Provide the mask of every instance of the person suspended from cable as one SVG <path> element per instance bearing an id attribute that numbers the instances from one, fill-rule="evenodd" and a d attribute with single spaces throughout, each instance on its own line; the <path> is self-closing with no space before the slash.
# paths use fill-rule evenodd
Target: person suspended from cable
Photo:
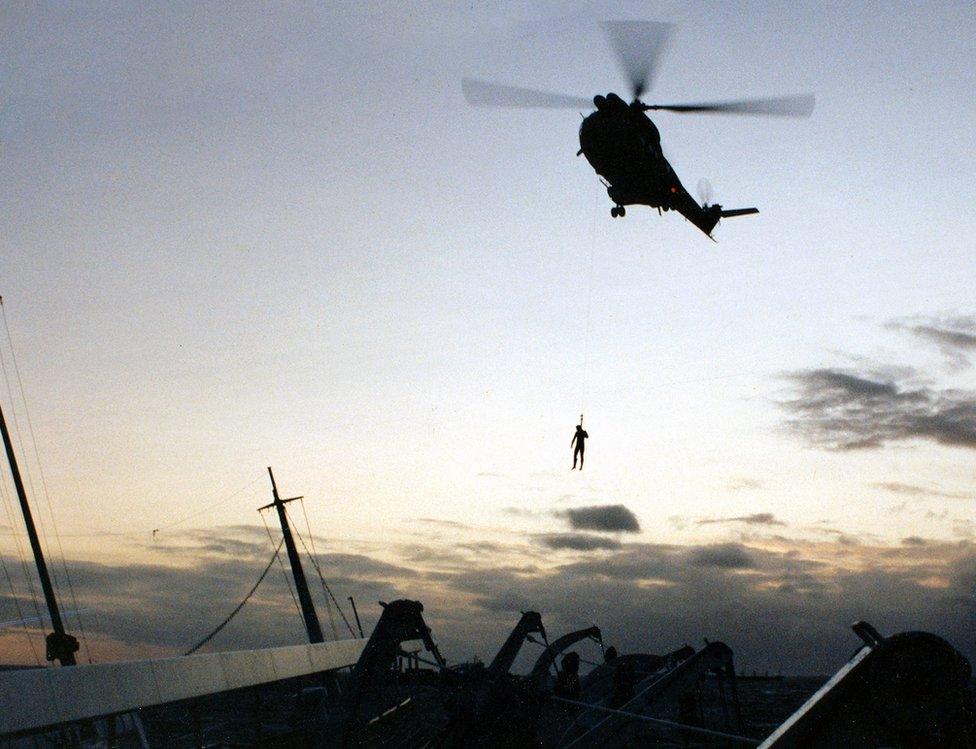
<path id="1" fill-rule="evenodd" d="M 573 466 L 571 470 L 576 468 L 578 457 L 579 463 L 579 469 L 582 470 L 583 466 L 585 447 L 585 441 L 588 437 L 587 433 L 583 428 L 583 417 L 581 413 L 580 424 L 576 426 L 576 431 L 571 442 L 571 447 L 575 445 L 573 456 Z"/>

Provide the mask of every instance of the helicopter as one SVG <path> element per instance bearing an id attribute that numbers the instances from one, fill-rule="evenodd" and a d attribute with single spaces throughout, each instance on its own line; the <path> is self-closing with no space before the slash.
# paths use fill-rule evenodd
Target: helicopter
<path id="1" fill-rule="evenodd" d="M 613 204 L 609 213 L 615 218 L 626 216 L 626 205 L 646 205 L 661 212 L 677 211 L 709 237 L 721 218 L 759 213 L 758 208 L 723 209 L 721 205 L 708 203 L 710 187 L 704 179 L 699 184 L 702 202 L 696 201 L 687 191 L 663 153 L 660 132 L 646 112 L 653 111 L 704 114 L 757 115 L 788 117 L 808 117 L 814 109 L 814 96 L 809 94 L 765 98 L 679 104 L 646 104 L 641 99 L 653 83 L 657 65 L 673 33 L 674 24 L 646 21 L 607 21 L 602 26 L 630 85 L 630 102 L 615 93 L 594 96 L 591 103 L 595 110 L 584 116 L 579 131 L 579 155 L 583 155 L 601 179 Z M 463 78 L 462 91 L 468 103 L 477 106 L 532 108 L 591 108 L 590 99 Z"/>

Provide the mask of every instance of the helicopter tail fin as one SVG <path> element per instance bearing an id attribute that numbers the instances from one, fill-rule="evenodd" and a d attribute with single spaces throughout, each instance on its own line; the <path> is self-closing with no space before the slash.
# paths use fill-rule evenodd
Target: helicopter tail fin
<path id="1" fill-rule="evenodd" d="M 759 210 L 753 206 L 749 208 L 722 210 L 720 212 L 720 217 L 724 218 L 745 215 L 758 214 Z"/>
<path id="2" fill-rule="evenodd" d="M 691 197 L 685 190 L 681 189 L 674 193 L 670 204 L 670 208 L 679 212 L 705 234 L 710 237 L 713 230 L 722 218 L 753 214 L 759 213 L 758 209 L 754 207 L 724 210 L 720 204 L 700 204 Z"/>
<path id="3" fill-rule="evenodd" d="M 699 215 L 691 220 L 706 234 L 711 238 L 711 232 L 718 223 L 720 219 L 725 218 L 760 213 L 756 207 L 724 210 L 720 205 L 715 204 L 710 206 L 703 206 Z"/>

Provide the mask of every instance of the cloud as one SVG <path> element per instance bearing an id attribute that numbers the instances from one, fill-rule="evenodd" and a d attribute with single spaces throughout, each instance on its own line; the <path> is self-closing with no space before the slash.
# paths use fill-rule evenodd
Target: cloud
<path id="1" fill-rule="evenodd" d="M 953 520 L 952 528 L 955 535 L 964 539 L 972 539 L 976 538 L 976 522 L 966 518 L 957 518 Z"/>
<path id="2" fill-rule="evenodd" d="M 973 499 L 972 494 L 945 491 L 937 488 L 928 488 L 917 485 L 898 482 L 873 482 L 868 485 L 877 488 L 882 489 L 891 493 L 907 496 L 916 497 L 922 497 L 927 496 L 944 498 L 949 499 Z"/>
<path id="3" fill-rule="evenodd" d="M 805 528 L 805 530 L 828 535 L 834 536 L 834 541 L 838 544 L 844 546 L 858 546 L 862 544 L 862 539 L 847 532 L 836 528 L 826 527 L 823 525 L 816 525 Z"/>
<path id="4" fill-rule="evenodd" d="M 456 521 L 433 518 L 425 518 L 416 518 L 412 520 L 412 522 L 449 528 L 460 529 L 468 529 L 472 526 Z"/>
<path id="5" fill-rule="evenodd" d="M 976 335 L 970 333 L 943 329 L 930 326 L 920 326 L 911 327 L 912 332 L 924 338 L 927 338 L 945 347 L 949 347 L 959 349 L 971 350 L 976 349 Z"/>
<path id="6" fill-rule="evenodd" d="M 688 525 L 688 521 L 685 517 L 678 515 L 673 515 L 668 517 L 669 523 L 677 530 L 684 530 Z"/>
<path id="7" fill-rule="evenodd" d="M 730 491 L 743 491 L 756 490 L 764 488 L 763 482 L 757 479 L 749 477 L 735 477 L 726 482 L 726 488 Z"/>
<path id="8" fill-rule="evenodd" d="M 508 630 L 521 608 L 541 611 L 548 630 L 559 631 L 595 623 L 614 635 L 614 644 L 624 651 L 663 652 L 701 637 L 720 638 L 734 647 L 736 662 L 748 667 L 782 667 L 786 672 L 828 673 L 840 666 L 858 641 L 849 630 L 850 621 L 869 620 L 885 634 L 916 629 L 932 631 L 943 636 L 970 658 L 976 650 L 976 636 L 969 627 L 976 607 L 976 552 L 972 546 L 944 544 L 895 548 L 899 555 L 889 556 L 892 547 L 870 546 L 845 547 L 834 542 L 803 543 L 785 540 L 782 550 L 735 544 L 687 547 L 645 543 L 627 544 L 600 557 L 584 559 L 530 575 L 501 570 L 473 571 L 455 577 L 449 584 L 474 597 L 471 604 L 489 616 L 508 614 L 499 618 Z M 850 562 L 850 567 L 822 561 L 825 556 Z"/>
<path id="9" fill-rule="evenodd" d="M 798 391 L 797 396 L 780 404 L 793 417 L 788 420 L 789 428 L 816 446 L 837 450 L 879 448 L 890 442 L 914 440 L 928 440 L 945 445 L 976 448 L 976 393 L 958 390 L 937 390 L 927 387 L 909 388 L 894 381 L 880 381 L 864 375 L 832 369 L 814 369 L 789 374 Z"/>
<path id="10" fill-rule="evenodd" d="M 911 496 L 923 496 L 931 493 L 924 488 L 919 486 L 897 482 L 872 482 L 869 486 L 882 489 L 892 493 Z"/>
<path id="11" fill-rule="evenodd" d="M 318 561 L 340 603 L 353 594 L 367 631 L 380 613 L 376 601 L 406 597 L 423 601 L 425 618 L 446 655 L 452 659 L 495 653 L 523 609 L 540 610 L 548 629 L 556 634 L 597 623 L 623 652 L 664 652 L 704 637 L 728 642 L 742 667 L 781 668 L 786 672 L 827 673 L 838 667 L 856 642 L 848 623 L 865 618 L 886 634 L 913 629 L 930 630 L 945 637 L 971 659 L 976 652 L 976 635 L 970 626 L 976 611 L 976 545 L 965 541 L 845 546 L 834 539 L 817 541 L 762 538 L 746 543 L 699 545 L 623 543 L 596 553 L 569 548 L 559 555 L 548 553 L 547 541 L 588 535 L 568 533 L 528 536 L 546 562 L 532 565 L 509 540 L 457 551 L 449 567 L 438 566 L 455 544 L 435 544 L 408 566 L 363 554 L 319 554 Z M 95 657 L 150 657 L 178 653 L 202 637 L 239 602 L 271 557 L 270 541 L 259 556 L 230 557 L 224 552 L 194 550 L 190 538 L 203 545 L 203 535 L 188 533 L 186 548 L 176 567 L 168 551 L 161 555 L 164 563 L 102 565 L 74 560 L 68 562 L 89 637 L 96 642 Z M 225 650 L 300 643 L 305 634 L 280 568 L 273 570 L 248 604 L 208 648 Z M 254 540 L 253 531 L 221 529 L 207 533 L 211 541 L 228 550 L 228 540 Z M 307 569 L 324 630 L 330 631 L 320 585 Z M 18 616 L 10 595 L 0 595 L 0 616 L 4 621 Z M 36 645 L 43 651 L 41 629 L 31 629 Z M 23 636 L 14 629 L 0 646 Z M 395 559 L 404 559 L 396 548 L 387 550 Z M 336 616 L 341 636 L 346 625 Z M 595 534 L 599 542 L 615 541 Z"/>
<path id="12" fill-rule="evenodd" d="M 918 317 L 891 321 L 886 324 L 886 328 L 907 332 L 922 340 L 936 345 L 946 358 L 950 369 L 957 370 L 971 366 L 969 355 L 976 352 L 976 316 L 948 316 L 946 317 Z"/>
<path id="13" fill-rule="evenodd" d="M 555 516 L 566 518 L 573 530 L 591 530 L 601 532 L 623 532 L 634 533 L 639 532 L 640 528 L 639 522 L 633 512 L 623 505 L 600 505 L 579 507 L 555 512 Z"/>
<path id="14" fill-rule="evenodd" d="M 111 565 L 68 559 L 73 591 L 84 614 L 84 630 L 90 638 L 115 657 L 146 657 L 179 654 L 206 634 L 241 601 L 272 556 L 272 547 L 262 527 L 243 527 L 170 534 L 183 543 L 150 547 L 160 553 L 161 562 Z M 271 570 L 251 600 L 210 647 L 220 650 L 265 647 L 302 642 L 304 631 L 284 576 L 289 574 L 286 563 Z M 370 602 L 400 597 L 400 586 L 422 578 L 420 571 L 358 554 L 333 553 L 316 555 L 317 564 L 342 605 L 347 607 L 344 595 L 355 593 L 365 625 L 375 620 Z M 300 553 L 324 630 L 331 634 L 323 589 L 306 554 Z M 0 597 L 0 613 L 8 620 L 18 615 L 5 616 L 12 603 L 8 594 Z M 340 636 L 350 636 L 340 616 L 335 616 Z M 81 632 L 73 615 L 66 623 L 76 636 Z M 258 534 L 265 536 L 263 547 L 250 543 Z M 105 656 L 93 645 L 96 660 Z M 172 563 L 178 549 L 178 564 Z"/>
<path id="15" fill-rule="evenodd" d="M 601 536 L 579 533 L 553 533 L 551 534 L 539 534 L 532 536 L 534 540 L 551 549 L 562 550 L 591 551 L 601 549 L 619 549 L 622 544 L 614 539 Z"/>
<path id="16" fill-rule="evenodd" d="M 927 543 L 926 539 L 914 535 L 902 539 L 902 544 L 906 546 L 925 546 Z"/>
<path id="17" fill-rule="evenodd" d="M 706 567 L 716 567 L 726 569 L 745 569 L 755 566 L 754 561 L 743 546 L 729 543 L 701 547 L 692 551 L 689 556 L 690 562 L 695 565 Z"/>
<path id="18" fill-rule="evenodd" d="M 782 521 L 778 520 L 772 513 L 765 512 L 742 516 L 708 519 L 703 519 L 698 521 L 698 525 L 734 523 L 743 523 L 753 525 L 782 526 L 787 525 Z"/>

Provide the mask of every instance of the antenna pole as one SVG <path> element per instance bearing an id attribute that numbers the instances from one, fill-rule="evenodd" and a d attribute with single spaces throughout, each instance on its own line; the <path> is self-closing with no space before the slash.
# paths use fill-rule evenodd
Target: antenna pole
<path id="1" fill-rule="evenodd" d="M 77 639 L 65 632 L 59 609 L 30 508 L 3 413 L 0 407 L 0 428 L 8 461 L 18 497 L 52 625 L 54 631 L 46 636 L 46 660 L 51 661 L 58 660 L 62 666 L 76 665 L 75 653 L 79 647 Z"/>
<path id="2" fill-rule="evenodd" d="M 269 466 L 268 471 L 272 486 L 274 500 L 271 504 L 261 508 L 261 510 L 274 506 L 277 510 L 300 604 L 303 618 L 308 637 L 310 643 L 320 643 L 324 641 L 323 635 L 310 593 L 307 582 L 287 519 L 284 504 L 300 497 L 282 500 L 280 499 L 271 467 Z"/>
<path id="3" fill-rule="evenodd" d="M 348 599 L 350 602 L 361 638 L 363 638 L 364 634 L 363 630 L 355 603 L 355 602 L 352 596 L 349 596 Z"/>

